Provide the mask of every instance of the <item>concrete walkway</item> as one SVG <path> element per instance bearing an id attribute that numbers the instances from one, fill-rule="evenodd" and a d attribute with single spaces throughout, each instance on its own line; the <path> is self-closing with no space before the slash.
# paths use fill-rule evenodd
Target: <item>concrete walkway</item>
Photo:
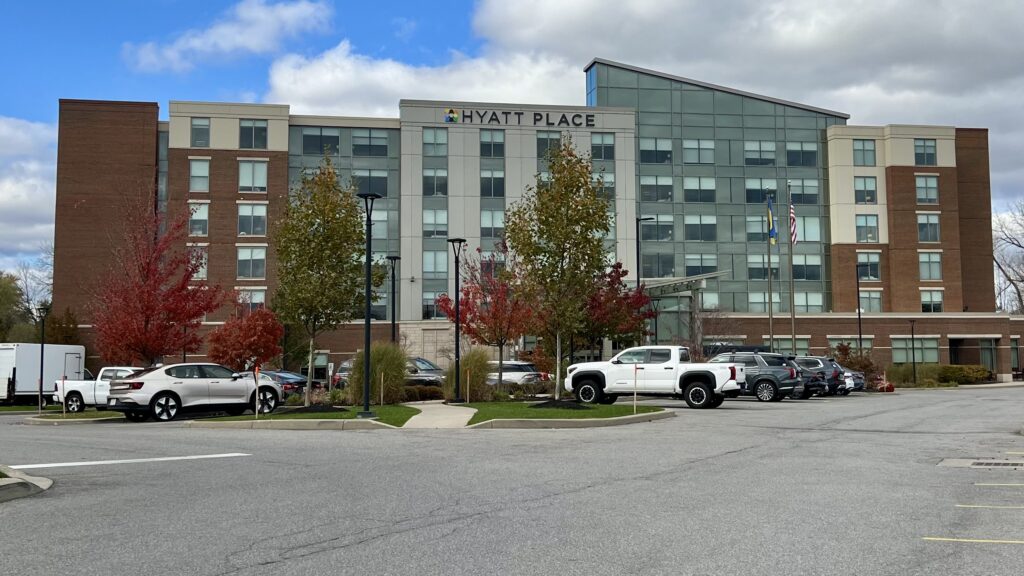
<path id="1" fill-rule="evenodd" d="M 409 405 L 422 411 L 408 420 L 402 428 L 432 429 L 449 428 L 464 428 L 475 413 L 476 409 L 458 406 L 447 405 L 440 401 L 410 403 Z"/>

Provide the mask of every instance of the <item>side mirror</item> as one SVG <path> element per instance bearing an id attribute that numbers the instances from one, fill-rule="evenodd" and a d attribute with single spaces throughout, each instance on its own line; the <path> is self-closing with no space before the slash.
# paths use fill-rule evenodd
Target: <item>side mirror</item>
<path id="1" fill-rule="evenodd" d="M 236 380 L 242 377 L 241 376 L 239 373 L 233 373 L 232 376 L 232 380 Z"/>
<path id="2" fill-rule="evenodd" d="M 411 374 L 418 374 L 419 372 L 418 368 L 414 367 L 409 367 L 408 372 Z"/>
<path id="3" fill-rule="evenodd" d="M 614 359 L 610 361 L 613 364 L 617 364 L 615 365 L 622 364 L 622 361 L 617 359 Z"/>

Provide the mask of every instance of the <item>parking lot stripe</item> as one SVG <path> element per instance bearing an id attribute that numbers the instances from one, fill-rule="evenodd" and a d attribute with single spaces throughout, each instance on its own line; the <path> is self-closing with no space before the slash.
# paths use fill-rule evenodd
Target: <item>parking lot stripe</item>
<path id="1" fill-rule="evenodd" d="M 954 507 L 961 508 L 971 508 L 994 509 L 1013 509 L 1024 510 L 1024 506 L 1016 506 L 994 505 L 972 505 L 958 504 Z"/>
<path id="2" fill-rule="evenodd" d="M 251 454 L 241 453 L 226 453 L 222 454 L 217 454 L 186 456 L 134 459 L 95 461 L 73 462 L 18 465 L 8 467 L 19 470 L 49 468 L 90 466 L 97 465 L 126 464 L 156 462 L 225 458 L 251 456 Z"/>
<path id="3" fill-rule="evenodd" d="M 943 542 L 979 543 L 1004 544 L 1015 544 L 1024 545 L 1024 540 L 1006 540 L 984 539 L 951 538 L 936 537 L 926 537 L 921 538 L 926 541 Z"/>
<path id="4" fill-rule="evenodd" d="M 975 483 L 974 486 L 991 487 L 1024 487 L 1024 483 Z"/>
<path id="5" fill-rule="evenodd" d="M 1005 453 L 1009 455 L 1024 455 L 1024 452 L 1018 451 L 1009 451 Z"/>

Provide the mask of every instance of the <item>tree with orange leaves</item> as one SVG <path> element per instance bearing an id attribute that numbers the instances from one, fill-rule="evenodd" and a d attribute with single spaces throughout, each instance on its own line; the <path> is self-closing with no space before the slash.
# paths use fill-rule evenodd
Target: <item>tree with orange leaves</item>
<path id="1" fill-rule="evenodd" d="M 238 372 L 258 367 L 280 354 L 282 349 L 279 344 L 284 334 L 284 328 L 273 312 L 265 308 L 260 308 L 240 317 L 236 316 L 209 334 L 208 356 L 214 361 Z"/>

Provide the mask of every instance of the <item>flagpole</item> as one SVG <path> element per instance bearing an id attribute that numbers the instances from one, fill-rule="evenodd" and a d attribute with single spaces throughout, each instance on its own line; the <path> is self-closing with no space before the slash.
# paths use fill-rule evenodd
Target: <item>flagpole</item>
<path id="1" fill-rule="evenodd" d="M 767 213 L 766 217 L 767 221 L 766 250 L 766 256 L 767 282 L 768 290 L 766 300 L 766 304 L 768 312 L 769 336 L 769 351 L 774 353 L 774 334 L 773 311 L 772 276 L 772 272 L 770 264 L 771 248 L 771 234 L 773 226 L 773 216 L 771 208 L 771 192 L 766 190 Z"/>
<path id="2" fill-rule="evenodd" d="M 791 192 L 791 181 L 787 179 L 787 198 L 789 202 L 791 219 L 790 225 L 789 244 L 789 252 L 790 270 L 789 281 L 790 303 L 791 335 L 791 348 L 793 356 L 797 354 L 796 347 L 796 325 L 794 281 L 794 260 L 795 246 L 794 242 L 795 232 L 795 212 Z"/>

